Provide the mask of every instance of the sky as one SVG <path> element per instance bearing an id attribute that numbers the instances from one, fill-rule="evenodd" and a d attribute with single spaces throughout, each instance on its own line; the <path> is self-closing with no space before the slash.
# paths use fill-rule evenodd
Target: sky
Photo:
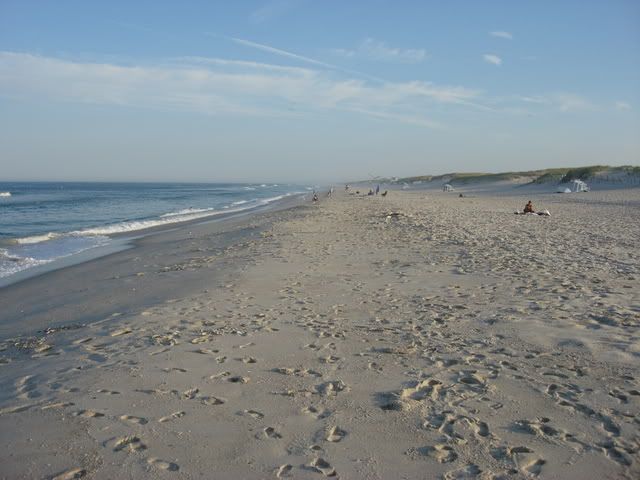
<path id="1" fill-rule="evenodd" d="M 640 4 L 637 0 L 407 1 L 400 0 L 124 1 L 65 1 L 0 0 L 0 180 L 191 181 L 334 181 L 461 172 L 501 172 L 566 166 L 640 164 Z"/>

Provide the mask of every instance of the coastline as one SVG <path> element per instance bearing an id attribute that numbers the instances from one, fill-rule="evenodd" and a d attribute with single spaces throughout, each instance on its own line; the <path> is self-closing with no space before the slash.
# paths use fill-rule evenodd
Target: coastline
<path id="1" fill-rule="evenodd" d="M 570 197 L 532 194 L 535 206 L 552 210 L 552 217 L 514 216 L 523 196 L 485 195 L 465 199 L 439 192 L 390 192 L 387 198 L 343 195 L 247 218 L 201 224 L 141 238 L 135 248 L 43 275 L 0 290 L 3 310 L 11 315 L 0 335 L 5 340 L 16 332 L 36 332 L 46 320 L 65 327 L 0 343 L 0 464 L 5 478 L 380 478 L 635 478 L 640 472 L 637 417 L 640 412 L 640 298 L 637 292 L 640 264 L 635 241 L 640 233 L 640 212 L 624 206 L 640 202 L 640 188 Z"/>
<path id="2" fill-rule="evenodd" d="M 71 320 L 66 313 L 56 320 L 56 311 L 68 309 L 66 303 L 70 301 L 81 302 L 87 291 L 93 291 L 92 306 L 85 308 L 82 318 L 72 320 L 76 323 L 90 322 L 110 314 L 106 300 L 99 300 L 112 294 L 107 283 L 123 279 L 125 283 L 130 283 L 133 276 L 143 273 L 136 264 L 144 263 L 145 258 L 157 256 L 157 250 L 168 248 L 165 244 L 173 244 L 178 253 L 180 242 L 193 241 L 193 232 L 203 235 L 210 234 L 219 236 L 219 244 L 211 248 L 221 250 L 240 241 L 245 237 L 255 235 L 251 230 L 266 228 L 273 214 L 303 205 L 305 195 L 296 195 L 268 205 L 137 231 L 135 235 L 120 233 L 112 236 L 113 242 L 108 245 L 83 251 L 38 267 L 32 268 L 0 280 L 0 340 L 12 335 L 27 335 L 51 327 L 58 327 Z M 141 304 L 160 301 L 171 288 L 163 286 L 162 293 L 147 292 Z M 132 296 L 132 304 L 138 306 L 136 298 Z M 149 290 L 160 290 L 155 284 Z M 178 263 L 180 255 L 174 254 Z M 25 323 L 24 318 L 32 319 Z"/>

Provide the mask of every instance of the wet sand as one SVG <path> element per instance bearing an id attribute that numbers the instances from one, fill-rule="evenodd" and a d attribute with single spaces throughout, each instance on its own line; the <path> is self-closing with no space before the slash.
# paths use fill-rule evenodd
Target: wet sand
<path id="1" fill-rule="evenodd" d="M 640 378 L 639 357 L 640 285 L 640 189 L 624 189 L 573 195 L 531 194 L 534 206 L 551 210 L 552 217 L 512 215 L 529 198 L 485 193 L 466 198 L 435 191 L 391 192 L 386 198 L 343 195 L 221 227 L 204 223 L 146 239 L 140 247 L 52 273 L 0 290 L 3 312 L 0 324 L 0 478 L 448 478 L 637 478 L 640 473 Z"/>

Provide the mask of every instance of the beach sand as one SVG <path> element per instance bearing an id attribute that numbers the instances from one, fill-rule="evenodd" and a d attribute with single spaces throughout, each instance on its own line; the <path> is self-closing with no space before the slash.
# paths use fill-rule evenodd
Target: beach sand
<path id="1" fill-rule="evenodd" d="M 338 194 L 318 202 L 235 222 L 200 224 L 149 237 L 132 249 L 0 289 L 0 478 L 156 478 L 257 479 L 268 478 L 419 479 L 514 478 L 601 479 L 640 478 L 640 252 L 640 188 L 567 195 L 530 194 L 536 208 L 551 210 L 551 217 L 513 215 L 530 197 L 514 194 L 465 196 L 433 191 L 391 191 L 387 197 Z"/>

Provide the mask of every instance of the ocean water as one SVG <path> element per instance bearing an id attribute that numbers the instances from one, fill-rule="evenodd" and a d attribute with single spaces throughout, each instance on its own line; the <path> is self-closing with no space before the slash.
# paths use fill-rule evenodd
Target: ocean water
<path id="1" fill-rule="evenodd" d="M 225 213 L 259 208 L 286 197 L 307 192 L 309 187 L 298 185 L 272 184 L 232 184 L 226 183 L 208 184 L 146 183 L 34 183 L 13 182 L 0 184 L 0 278 L 96 247 L 108 245 L 115 234 L 134 233 L 148 228 L 215 216 Z"/>

